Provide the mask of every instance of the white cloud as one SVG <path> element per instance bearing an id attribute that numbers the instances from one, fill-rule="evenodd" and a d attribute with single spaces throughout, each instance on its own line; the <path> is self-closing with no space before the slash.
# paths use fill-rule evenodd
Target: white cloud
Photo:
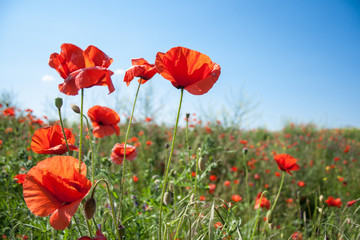
<path id="1" fill-rule="evenodd" d="M 50 82 L 54 81 L 54 77 L 50 75 L 46 75 L 42 76 L 42 81 L 45 82 Z"/>
<path id="2" fill-rule="evenodd" d="M 121 69 L 116 69 L 114 73 L 114 75 L 116 75 L 120 76 L 124 74 L 125 72 L 125 70 Z"/>

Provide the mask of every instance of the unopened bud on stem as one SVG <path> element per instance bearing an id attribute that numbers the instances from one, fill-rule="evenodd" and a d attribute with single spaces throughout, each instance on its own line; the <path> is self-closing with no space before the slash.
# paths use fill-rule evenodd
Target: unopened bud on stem
<path id="1" fill-rule="evenodd" d="M 56 98 L 55 99 L 55 106 L 59 109 L 62 107 L 63 103 L 63 102 L 62 98 L 58 98 L 60 97 Z"/>
<path id="2" fill-rule="evenodd" d="M 71 109 L 76 113 L 80 114 L 80 110 L 79 106 L 78 106 L 75 104 L 70 104 Z"/>

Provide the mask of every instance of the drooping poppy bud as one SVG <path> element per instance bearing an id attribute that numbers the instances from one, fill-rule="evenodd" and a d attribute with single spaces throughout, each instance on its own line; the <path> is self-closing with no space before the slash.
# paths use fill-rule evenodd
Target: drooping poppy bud
<path id="1" fill-rule="evenodd" d="M 92 197 L 90 197 L 85 203 L 84 208 L 85 216 L 87 220 L 91 219 L 93 217 L 96 210 L 96 202 L 94 198 Z"/>

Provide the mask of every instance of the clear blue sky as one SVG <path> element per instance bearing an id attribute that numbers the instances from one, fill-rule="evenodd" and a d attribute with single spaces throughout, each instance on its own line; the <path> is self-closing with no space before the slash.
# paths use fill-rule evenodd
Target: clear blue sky
<path id="1" fill-rule="evenodd" d="M 109 69 L 118 72 L 113 78 L 117 93 L 107 95 L 106 87 L 97 87 L 85 92 L 86 108 L 95 104 L 110 105 L 120 99 L 123 104 L 131 105 L 137 84 L 133 82 L 128 89 L 123 82 L 122 71 L 131 67 L 131 58 L 143 57 L 153 63 L 158 51 L 165 52 L 174 46 L 184 46 L 204 53 L 221 66 L 222 72 L 218 81 L 208 93 L 202 96 L 185 95 L 183 112 L 199 112 L 199 108 L 211 108 L 215 112 L 225 106 L 231 107 L 243 97 L 252 104 L 257 104 L 243 127 L 265 126 L 270 129 L 280 129 L 288 119 L 298 123 L 313 122 L 325 127 L 360 126 L 360 1 L 319 0 L 223 1 L 98 1 L 18 1 L 2 0 L 0 6 L 0 90 L 14 92 L 22 108 L 33 108 L 37 115 L 47 114 L 47 102 L 59 96 L 70 102 L 78 103 L 78 97 L 68 97 L 58 91 L 57 85 L 64 80 L 48 64 L 50 53 L 59 52 L 61 43 L 72 43 L 84 49 L 89 45 L 95 45 L 115 60 Z M 157 120 L 174 120 L 180 92 L 173 88 L 169 81 L 158 76 L 143 86 L 139 94 L 143 96 L 152 89 L 153 106 L 158 109 Z"/>

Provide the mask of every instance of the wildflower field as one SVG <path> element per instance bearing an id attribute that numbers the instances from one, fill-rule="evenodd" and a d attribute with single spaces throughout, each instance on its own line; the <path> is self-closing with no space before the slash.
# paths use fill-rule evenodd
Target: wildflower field
<path id="1" fill-rule="evenodd" d="M 132 67 L 126 71 L 124 81 L 128 87 L 137 87 L 136 94 L 129 104 L 133 104 L 132 115 L 120 118 L 122 114 L 106 106 L 97 105 L 85 110 L 82 102 L 86 100 L 86 89 L 92 87 L 107 87 L 110 93 L 116 91 L 112 83 L 111 58 L 95 46 L 89 46 L 84 50 L 72 44 L 62 44 L 60 53 L 52 53 L 48 63 L 65 81 L 58 86 L 64 97 L 81 94 L 81 102 L 65 106 L 61 98 L 56 98 L 53 106 L 59 112 L 59 118 L 51 120 L 34 115 L 31 109 L 18 109 L 3 100 L 0 107 L 0 163 L 1 167 L 0 232 L 2 239 L 127 239 L 299 239 L 360 239 L 360 129 L 322 129 L 311 124 L 297 125 L 289 123 L 281 131 L 273 132 L 264 129 L 246 130 L 225 126 L 220 121 L 210 122 L 195 113 L 188 113 L 181 106 L 185 92 L 196 95 L 206 94 L 214 84 L 221 84 L 221 68 L 205 54 L 182 47 L 175 47 L 164 53 L 158 51 L 154 65 L 143 59 L 132 59 Z M 139 119 L 133 115 L 142 84 L 151 84 L 151 78 L 158 73 L 178 90 L 179 107 L 172 126 L 158 125 L 150 117 Z M 71 124 L 60 116 L 64 108 L 71 108 L 79 120 Z"/>

